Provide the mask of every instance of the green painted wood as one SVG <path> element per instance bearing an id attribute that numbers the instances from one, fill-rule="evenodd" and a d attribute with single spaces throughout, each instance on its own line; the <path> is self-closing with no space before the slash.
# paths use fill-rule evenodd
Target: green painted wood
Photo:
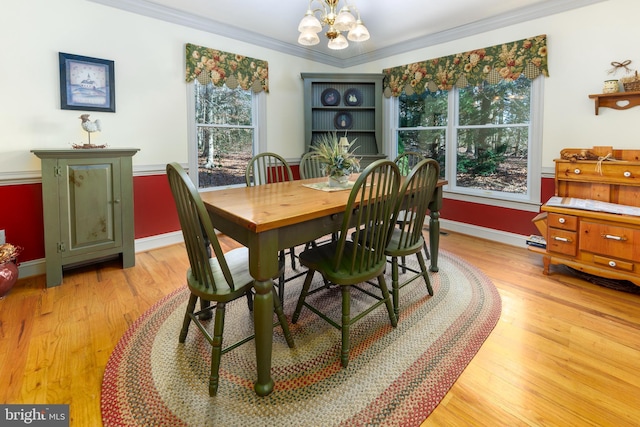
<path id="1" fill-rule="evenodd" d="M 301 73 L 304 89 L 305 152 L 309 152 L 309 147 L 317 136 L 331 131 L 335 131 L 342 136 L 346 131 L 336 128 L 334 121 L 337 114 L 345 112 L 352 116 L 352 127 L 346 130 L 347 137 L 351 140 L 356 139 L 357 154 L 362 157 L 361 163 L 362 169 L 378 159 L 386 157 L 383 153 L 382 128 L 382 90 L 383 74 L 363 73 Z M 337 89 L 340 95 L 340 102 L 336 105 L 322 105 L 322 93 L 327 89 Z M 362 96 L 362 103 L 358 105 L 348 105 L 345 101 L 345 92 L 350 89 L 356 89 Z"/>
<path id="2" fill-rule="evenodd" d="M 100 260 L 106 257 L 121 254 L 124 269 L 135 265 L 134 241 L 132 157 L 139 149 L 117 149 L 31 150 L 41 160 L 45 239 L 46 277 L 47 287 L 61 285 L 63 267 Z"/>

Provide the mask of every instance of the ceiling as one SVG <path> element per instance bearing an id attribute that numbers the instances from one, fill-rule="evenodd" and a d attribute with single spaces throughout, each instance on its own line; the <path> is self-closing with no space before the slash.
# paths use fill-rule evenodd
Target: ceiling
<path id="1" fill-rule="evenodd" d="M 360 43 L 351 42 L 345 50 L 335 51 L 327 48 L 327 40 L 321 33 L 319 45 L 308 47 L 297 44 L 298 33 L 297 26 L 309 6 L 308 0 L 269 1 L 259 0 L 88 0 L 94 2 L 236 39 L 274 50 L 334 66 L 347 67 L 361 64 L 396 54 L 469 36 L 490 30 L 562 12 L 607 0 L 349 0 L 358 8 L 362 20 L 369 30 L 371 37 L 368 41 Z M 338 6 L 342 6 L 346 0 L 340 0 Z M 317 7 L 318 1 L 314 0 L 313 8 Z"/>

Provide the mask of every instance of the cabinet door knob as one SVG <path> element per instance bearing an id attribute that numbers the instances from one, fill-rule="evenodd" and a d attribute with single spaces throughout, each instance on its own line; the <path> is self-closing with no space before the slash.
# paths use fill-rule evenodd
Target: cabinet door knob
<path id="1" fill-rule="evenodd" d="M 560 224 L 565 224 L 566 221 L 565 218 L 559 218 L 558 221 Z"/>
<path id="2" fill-rule="evenodd" d="M 121 200 L 119 199 L 115 199 L 114 202 L 115 204 L 119 204 Z"/>
<path id="3" fill-rule="evenodd" d="M 574 168 L 574 173 L 576 174 L 580 174 L 581 172 L 582 171 L 578 168 L 576 168 L 575 170 Z"/>
<path id="4" fill-rule="evenodd" d="M 626 171 L 623 173 L 624 177 L 627 177 L 628 178 L 632 176 L 632 173 L 630 171 Z"/>

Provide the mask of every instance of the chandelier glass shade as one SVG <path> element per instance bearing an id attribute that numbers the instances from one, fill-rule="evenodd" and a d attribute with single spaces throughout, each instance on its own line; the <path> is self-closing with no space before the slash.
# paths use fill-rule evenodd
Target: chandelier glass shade
<path id="1" fill-rule="evenodd" d="M 299 35 L 298 42 L 303 45 L 310 46 L 318 44 L 320 41 L 318 34 L 326 26 L 326 31 L 325 36 L 329 39 L 328 46 L 330 49 L 339 50 L 348 47 L 348 40 L 355 42 L 362 42 L 370 39 L 370 34 L 361 19 L 357 8 L 345 0 L 345 4 L 337 13 L 339 0 L 310 0 L 308 9 L 301 21 L 298 27 Z M 313 9 L 313 3 L 318 3 L 318 7 Z M 357 14 L 357 19 L 352 13 L 353 10 Z M 346 38 L 341 32 L 347 32 Z"/>

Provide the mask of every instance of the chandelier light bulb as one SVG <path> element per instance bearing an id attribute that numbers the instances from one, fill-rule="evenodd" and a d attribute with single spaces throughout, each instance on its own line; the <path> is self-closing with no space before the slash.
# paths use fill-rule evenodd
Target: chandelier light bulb
<path id="1" fill-rule="evenodd" d="M 318 32 L 322 31 L 322 26 L 319 20 L 314 16 L 313 12 L 309 9 L 304 16 L 300 22 L 298 27 L 298 31 L 302 33 L 310 31 L 314 33 L 318 33 Z"/>
<path id="2" fill-rule="evenodd" d="M 298 39 L 298 43 L 302 45 L 308 46 L 312 46 L 318 44 L 320 40 L 318 36 L 315 32 L 311 31 L 306 31 L 301 33 Z"/>
<path id="3" fill-rule="evenodd" d="M 361 20 L 357 19 L 356 25 L 353 29 L 349 31 L 348 35 L 348 39 L 355 42 L 362 42 L 367 40 L 371 37 L 367 29 L 364 25 Z"/>
<path id="4" fill-rule="evenodd" d="M 330 40 L 328 44 L 328 47 L 333 50 L 340 50 L 344 49 L 348 46 L 348 42 L 346 38 L 341 34 L 335 38 Z"/>
<path id="5" fill-rule="evenodd" d="M 350 12 L 349 8 L 346 6 L 344 6 L 339 13 L 336 18 L 334 23 L 334 27 L 340 31 L 349 31 L 356 26 L 356 20 L 354 16 Z"/>

